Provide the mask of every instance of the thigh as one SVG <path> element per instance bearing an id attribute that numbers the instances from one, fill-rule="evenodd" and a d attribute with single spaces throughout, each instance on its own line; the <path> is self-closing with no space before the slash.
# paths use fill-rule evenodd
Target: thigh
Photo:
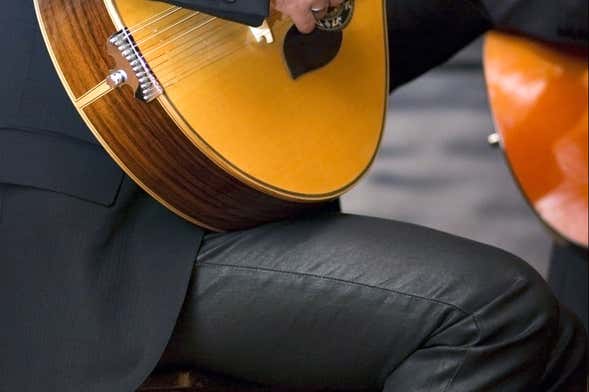
<path id="1" fill-rule="evenodd" d="M 262 383 L 295 386 L 340 386 L 366 388 L 382 387 L 388 375 L 435 333 L 463 320 L 512 286 L 523 275 L 530 275 L 529 267 L 502 251 L 477 243 L 418 226 L 380 219 L 339 214 L 324 215 L 267 225 L 247 231 L 210 235 L 205 239 L 196 263 L 192 285 L 183 311 L 164 361 L 203 368 Z M 476 340 L 477 327 L 474 321 L 461 331 L 461 340 Z"/>

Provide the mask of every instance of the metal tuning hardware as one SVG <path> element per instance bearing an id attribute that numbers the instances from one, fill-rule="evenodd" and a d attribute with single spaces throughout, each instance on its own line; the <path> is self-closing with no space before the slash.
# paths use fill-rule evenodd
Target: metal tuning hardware
<path id="1" fill-rule="evenodd" d="M 499 147 L 501 143 L 501 138 L 500 134 L 495 132 L 495 133 L 490 134 L 487 138 L 487 141 L 490 146 L 495 147 Z"/>
<path id="2" fill-rule="evenodd" d="M 114 59 L 115 67 L 107 77 L 106 82 L 109 86 L 116 88 L 126 84 L 130 86 L 134 89 L 136 98 L 146 102 L 150 102 L 163 94 L 163 88 L 155 76 L 141 53 L 128 29 L 125 28 L 109 38 L 107 45 L 109 55 Z"/>

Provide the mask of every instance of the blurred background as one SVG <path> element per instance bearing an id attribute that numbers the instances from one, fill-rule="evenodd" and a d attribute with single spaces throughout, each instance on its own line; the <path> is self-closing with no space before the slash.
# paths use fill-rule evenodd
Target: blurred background
<path id="1" fill-rule="evenodd" d="M 551 245 L 551 236 L 522 197 L 511 175 L 501 150 L 490 146 L 486 139 L 494 130 L 487 98 L 481 59 L 482 41 L 476 41 L 449 62 L 396 91 L 390 98 L 385 133 L 379 153 L 373 167 L 353 191 L 344 196 L 342 203 L 345 212 L 381 217 L 420 224 L 502 248 L 525 259 L 546 278 L 548 270 Z"/>

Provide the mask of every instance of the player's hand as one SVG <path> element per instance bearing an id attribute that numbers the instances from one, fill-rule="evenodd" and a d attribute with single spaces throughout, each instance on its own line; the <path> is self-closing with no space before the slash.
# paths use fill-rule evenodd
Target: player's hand
<path id="1" fill-rule="evenodd" d="M 301 33 L 309 33 L 313 31 L 316 25 L 316 18 L 321 19 L 327 11 L 328 7 L 334 7 L 342 3 L 343 0 L 275 0 L 273 3 L 273 7 L 280 12 L 290 17 L 297 28 Z"/>

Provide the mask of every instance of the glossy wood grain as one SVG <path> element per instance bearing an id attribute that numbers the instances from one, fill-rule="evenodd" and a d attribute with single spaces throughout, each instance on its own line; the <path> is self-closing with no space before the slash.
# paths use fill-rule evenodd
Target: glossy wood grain
<path id="1" fill-rule="evenodd" d="M 314 205 L 289 202 L 267 195 L 247 186 L 229 175 L 205 157 L 185 136 L 158 104 L 143 105 L 137 102 L 129 88 L 118 94 L 110 94 L 85 109 L 86 114 L 95 128 L 99 129 L 102 142 L 112 150 L 128 171 L 138 179 L 147 190 L 154 190 L 156 196 L 171 206 L 179 206 L 179 212 L 192 216 L 197 223 L 216 229 L 229 230 L 247 227 L 295 215 L 305 209 L 318 207 Z"/>
<path id="2" fill-rule="evenodd" d="M 218 230 L 239 229 L 295 215 L 321 206 L 350 188 L 368 168 L 375 154 L 382 133 L 388 86 L 385 15 L 382 0 L 365 0 L 355 11 L 354 19 L 344 33 L 342 48 L 331 64 L 294 80 L 290 78 L 282 57 L 282 40 L 291 23 L 274 13 L 268 20 L 275 39 L 274 43 L 257 42 L 248 27 L 184 9 L 172 9 L 170 5 L 146 0 L 35 0 L 41 28 L 63 83 L 85 121 L 113 159 L 141 186 L 163 204 L 179 215 L 202 226 Z M 135 100 L 129 87 L 113 91 L 93 101 L 79 98 L 91 91 L 105 91 L 97 88 L 114 64 L 107 54 L 106 43 L 111 34 L 123 27 L 129 27 L 139 48 L 165 89 L 165 95 L 149 104 Z"/>
<path id="3" fill-rule="evenodd" d="M 497 129 L 501 136 L 503 147 L 512 170 L 524 194 L 544 222 L 569 241 L 587 247 L 588 242 L 588 80 L 587 53 L 570 48 L 558 47 L 514 36 L 493 32 L 486 38 L 485 53 L 485 70 L 490 100 Z"/>
<path id="4" fill-rule="evenodd" d="M 245 182 L 287 198 L 320 199 L 337 195 L 349 188 L 370 165 L 380 142 L 388 91 L 385 16 L 382 0 L 356 1 L 353 19 L 343 33 L 343 42 L 339 53 L 330 64 L 295 80 L 291 78 L 284 61 L 283 50 L 284 36 L 293 23 L 276 15 L 269 19 L 275 42 L 269 44 L 256 42 L 249 29 L 245 26 L 182 10 L 134 33 L 139 47 L 165 88 L 167 97 L 189 126 L 188 136 L 210 157 Z M 125 25 L 134 26 L 169 9 L 169 4 L 138 0 L 113 0 L 119 15 Z M 180 34 L 186 34 L 183 39 L 172 40 Z"/>
<path id="5" fill-rule="evenodd" d="M 247 227 L 262 223 L 295 215 L 321 206 L 285 201 L 258 191 L 237 180 L 208 159 L 185 135 L 158 101 L 146 104 L 135 99 L 130 88 L 124 88 L 105 96 L 79 112 L 100 142 L 123 169 L 148 192 L 173 211 L 194 223 L 216 230 L 229 230 Z M 105 65 L 109 61 L 103 49 L 114 26 L 101 0 L 37 0 L 37 9 L 43 31 L 61 78 L 72 99 L 94 86 Z M 78 35 L 70 35 L 68 31 L 77 31 Z M 89 53 L 95 56 L 92 61 L 88 60 Z M 78 37 L 86 37 L 81 42 Z"/>
<path id="6" fill-rule="evenodd" d="M 60 65 L 59 71 L 67 82 L 67 88 L 72 98 L 78 98 L 95 86 L 105 78 L 105 72 L 110 66 L 110 60 L 104 52 L 106 42 L 102 40 L 112 33 L 113 28 L 112 23 L 105 19 L 104 11 L 100 1 L 89 1 L 87 6 L 85 0 L 77 0 L 73 1 L 65 0 L 45 1 L 41 0 L 36 2 L 37 9 L 44 22 L 42 29 L 52 43 L 51 51 L 55 61 Z M 88 23 L 94 20 L 98 23 Z"/>

